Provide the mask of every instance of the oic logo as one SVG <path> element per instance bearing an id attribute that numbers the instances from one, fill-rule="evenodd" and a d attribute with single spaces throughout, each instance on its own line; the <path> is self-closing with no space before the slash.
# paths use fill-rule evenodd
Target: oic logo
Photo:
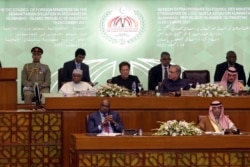
<path id="1" fill-rule="evenodd" d="M 100 30 L 105 39 L 112 43 L 115 43 L 120 45 L 124 45 L 132 43 L 138 40 L 142 34 L 144 29 L 144 20 L 140 12 L 136 10 L 128 9 L 124 7 L 119 8 L 119 9 L 106 12 L 101 19 L 100 24 Z"/>

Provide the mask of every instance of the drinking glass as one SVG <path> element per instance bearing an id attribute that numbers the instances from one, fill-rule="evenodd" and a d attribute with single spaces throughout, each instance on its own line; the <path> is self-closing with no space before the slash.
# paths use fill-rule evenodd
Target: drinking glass
<path id="1" fill-rule="evenodd" d="M 189 83 L 190 89 L 192 88 L 193 83 Z"/>
<path id="2" fill-rule="evenodd" d="M 143 88 L 143 84 L 142 83 L 138 83 L 138 88 L 140 93 L 142 89 Z"/>
<path id="3" fill-rule="evenodd" d="M 143 85 L 142 83 L 138 83 L 139 95 L 143 94 L 142 93 Z"/>

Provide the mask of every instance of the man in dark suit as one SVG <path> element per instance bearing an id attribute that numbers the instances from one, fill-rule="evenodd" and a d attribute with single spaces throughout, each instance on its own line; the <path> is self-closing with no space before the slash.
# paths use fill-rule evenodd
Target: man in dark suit
<path id="1" fill-rule="evenodd" d="M 218 64 L 217 64 L 214 76 L 214 82 L 220 82 L 224 73 L 230 66 L 235 67 L 238 73 L 238 80 L 243 82 L 244 86 L 246 85 L 246 78 L 244 68 L 241 64 L 236 63 L 237 57 L 236 53 L 233 51 L 228 51 L 226 56 L 226 60 L 228 61 Z"/>
<path id="2" fill-rule="evenodd" d="M 178 65 L 171 65 L 171 66 L 169 70 L 168 78 L 165 78 L 162 83 L 160 88 L 160 92 L 164 95 L 165 94 L 171 95 L 178 96 L 180 91 L 183 89 L 184 90 L 189 90 L 190 88 L 189 84 L 188 84 L 187 80 L 183 79 L 180 78 L 181 72 L 181 67 Z"/>
<path id="3" fill-rule="evenodd" d="M 132 85 L 134 81 L 136 85 L 136 91 L 139 92 L 138 85 L 140 82 L 139 78 L 135 75 L 130 75 L 130 64 L 128 62 L 124 61 L 120 63 L 119 66 L 120 75 L 118 75 L 114 77 L 112 77 L 111 82 L 112 84 L 116 84 L 120 86 L 122 86 L 126 88 L 131 90 L 132 89 Z"/>
<path id="4" fill-rule="evenodd" d="M 148 73 L 148 90 L 155 90 L 159 83 L 160 81 L 161 83 L 166 76 L 167 78 L 169 67 L 170 69 L 171 63 L 170 65 L 171 59 L 170 54 L 167 52 L 162 52 L 161 54 L 161 58 L 160 60 L 161 64 L 159 64 L 151 68 Z"/>
<path id="5" fill-rule="evenodd" d="M 247 84 L 250 88 L 250 73 L 249 75 L 249 78 L 248 79 Z"/>
<path id="6" fill-rule="evenodd" d="M 124 128 L 119 115 L 117 112 L 110 110 L 110 101 L 107 99 L 103 99 L 100 104 L 100 106 L 99 110 L 95 112 L 90 115 L 89 116 L 87 124 L 88 128 L 87 126 L 88 133 L 121 133 Z"/>
<path id="7" fill-rule="evenodd" d="M 82 62 L 84 59 L 86 55 L 85 49 L 79 48 L 75 51 L 75 59 L 71 61 L 64 63 L 63 70 L 63 79 L 62 77 L 63 82 L 68 82 L 72 81 L 72 73 L 74 69 L 81 69 L 83 71 L 82 80 L 83 81 L 87 82 L 91 82 L 90 77 L 89 70 L 89 66 Z"/>

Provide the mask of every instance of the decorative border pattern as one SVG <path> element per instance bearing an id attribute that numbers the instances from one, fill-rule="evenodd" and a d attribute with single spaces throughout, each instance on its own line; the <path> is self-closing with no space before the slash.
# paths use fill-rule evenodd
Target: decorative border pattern
<path id="1" fill-rule="evenodd" d="M 57 167 L 62 166 L 62 130 L 61 132 L 62 125 L 61 112 L 56 113 L 56 112 L 51 113 L 47 112 L 36 112 L 22 113 L 14 112 L 12 113 L 0 113 L 0 167 L 14 166 L 17 167 L 37 167 L 42 166 Z"/>
<path id="2" fill-rule="evenodd" d="M 79 151 L 76 156 L 78 160 L 78 167 L 89 167 L 93 166 L 98 167 L 128 167 L 126 166 L 135 167 L 156 167 L 160 166 L 177 167 L 188 167 L 186 166 L 199 167 L 227 166 L 242 167 L 250 167 L 250 152 L 241 150 L 237 151 L 214 151 L 216 150 L 208 151 L 193 151 L 189 150 L 183 151 L 161 151 L 157 150 L 151 151 L 144 151 L 138 150 L 140 151 L 95 151 L 97 152 L 89 151 Z"/>

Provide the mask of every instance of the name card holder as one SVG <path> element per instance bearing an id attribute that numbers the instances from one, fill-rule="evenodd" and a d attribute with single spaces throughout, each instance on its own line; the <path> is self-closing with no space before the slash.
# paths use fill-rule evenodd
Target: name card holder
<path id="1" fill-rule="evenodd" d="M 181 92 L 181 96 L 197 96 L 198 95 L 198 91 L 196 90 L 182 90 Z"/>

